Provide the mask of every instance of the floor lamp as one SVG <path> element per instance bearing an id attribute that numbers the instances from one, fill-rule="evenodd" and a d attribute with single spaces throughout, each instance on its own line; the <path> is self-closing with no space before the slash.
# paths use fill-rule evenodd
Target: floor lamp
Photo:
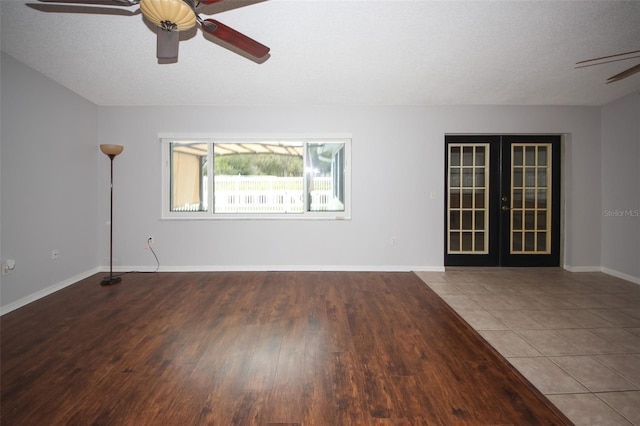
<path id="1" fill-rule="evenodd" d="M 102 286 L 115 284 L 121 281 L 121 276 L 113 276 L 113 203 L 113 161 L 116 156 L 122 152 L 124 147 L 122 145 L 106 144 L 101 144 L 100 147 L 101 151 L 109 157 L 111 165 L 110 182 L 110 263 L 109 276 L 104 278 L 101 282 Z"/>

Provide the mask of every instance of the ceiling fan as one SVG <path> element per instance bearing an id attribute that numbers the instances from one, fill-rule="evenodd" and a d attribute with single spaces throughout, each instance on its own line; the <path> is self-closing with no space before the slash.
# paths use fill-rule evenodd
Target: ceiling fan
<path id="1" fill-rule="evenodd" d="M 216 20 L 208 18 L 204 19 L 200 17 L 203 5 L 210 5 L 224 0 L 37 0 L 43 3 L 58 3 L 57 5 L 27 4 L 32 8 L 47 12 L 88 13 L 120 15 L 134 15 L 141 13 L 151 23 L 155 25 L 157 37 L 157 59 L 172 59 L 178 57 L 179 32 L 192 29 L 197 25 L 206 33 L 236 48 L 258 60 L 266 58 L 269 52 L 270 48 L 235 30 Z M 139 8 L 133 11 L 121 8 L 139 6 Z"/>
<path id="2" fill-rule="evenodd" d="M 613 62 L 617 62 L 640 57 L 640 49 L 635 51 L 632 51 L 585 60 L 577 62 L 575 68 L 582 68 Z M 637 64 L 613 76 L 609 77 L 606 81 L 607 84 L 622 80 L 636 73 L 640 72 L 640 64 Z"/>

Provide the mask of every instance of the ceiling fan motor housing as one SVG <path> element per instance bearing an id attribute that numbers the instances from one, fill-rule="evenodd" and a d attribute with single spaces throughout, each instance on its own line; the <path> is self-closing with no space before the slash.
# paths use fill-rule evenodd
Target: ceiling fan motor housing
<path id="1" fill-rule="evenodd" d="M 190 29 L 196 25 L 196 16 L 192 8 L 182 0 L 140 0 L 140 9 L 145 18 L 158 27 L 166 31 L 182 31 Z"/>

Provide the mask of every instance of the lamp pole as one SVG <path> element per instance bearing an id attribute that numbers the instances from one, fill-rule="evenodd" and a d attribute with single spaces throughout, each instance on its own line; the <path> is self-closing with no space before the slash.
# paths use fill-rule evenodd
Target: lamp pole
<path id="1" fill-rule="evenodd" d="M 109 276 L 102 279 L 101 284 L 104 286 L 118 283 L 122 280 L 120 276 L 113 276 L 113 161 L 116 156 L 122 152 L 123 146 L 119 145 L 103 144 L 100 147 L 101 151 L 110 158 L 110 263 Z"/>

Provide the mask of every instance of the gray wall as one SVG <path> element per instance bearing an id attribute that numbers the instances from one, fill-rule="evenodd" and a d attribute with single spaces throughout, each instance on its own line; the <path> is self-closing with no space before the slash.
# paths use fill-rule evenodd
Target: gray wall
<path id="1" fill-rule="evenodd" d="M 601 248 L 602 266 L 606 272 L 635 280 L 640 283 L 640 108 L 640 95 L 635 93 L 602 107 L 602 244 Z"/>
<path id="2" fill-rule="evenodd" d="M 444 135 L 448 133 L 564 133 L 564 266 L 571 270 L 606 270 L 639 278 L 637 235 L 627 233 L 626 229 L 640 230 L 637 219 L 617 221 L 602 217 L 605 206 L 624 207 L 618 200 L 630 201 L 630 208 L 638 208 L 638 124 L 637 98 L 626 98 L 605 107 L 503 107 L 487 106 L 433 107 L 158 107 L 97 107 L 3 53 L 1 65 L 1 174 L 0 257 L 16 259 L 16 271 L 2 278 L 0 306 L 4 312 L 108 267 L 109 159 L 98 151 L 99 143 L 125 144 L 125 151 L 115 159 L 114 238 L 114 268 L 152 270 L 156 265 L 152 254 L 144 248 L 148 234 L 153 236 L 163 270 L 270 269 L 371 269 L 398 270 L 443 268 L 443 239 Z M 161 153 L 158 133 L 233 133 L 252 134 L 349 133 L 353 134 L 352 221 L 201 221 L 161 220 Z M 636 157 L 622 153 L 610 158 L 609 144 L 623 143 Z M 626 240 L 624 248 L 616 246 L 617 239 L 606 234 L 611 226 Z M 619 195 L 609 200 L 613 187 L 621 194 L 634 193 L 635 202 Z M 619 161 L 632 161 L 626 172 L 618 167 Z M 50 260 L 52 249 L 60 250 L 60 259 Z M 622 120 L 627 136 L 621 135 L 618 120 Z M 397 245 L 390 245 L 390 236 L 397 237 Z M 628 173 L 614 178 L 612 173 Z"/>
<path id="3" fill-rule="evenodd" d="M 3 308 L 19 300 L 27 301 L 57 289 L 98 269 L 98 196 L 103 195 L 99 190 L 98 179 L 99 151 L 97 147 L 98 135 L 98 114 L 96 106 L 3 53 L 1 59 L 1 163 L 0 167 L 1 197 L 1 257 L 3 262 L 7 259 L 16 259 L 16 268 L 12 273 L 1 278 L 0 295 Z M 55 249 L 59 250 L 59 258 L 52 261 L 50 252 Z"/>
<path id="4" fill-rule="evenodd" d="M 565 265 L 576 270 L 599 269 L 601 208 L 600 203 L 600 108 L 584 107 L 332 107 L 269 108 L 251 107 L 224 108 L 208 107 L 100 107 L 100 143 L 123 143 L 127 148 L 117 160 L 117 207 L 114 220 L 116 226 L 114 250 L 119 258 L 117 265 L 125 269 L 140 267 L 151 268 L 156 264 L 150 252 L 144 250 L 147 235 L 153 235 L 163 270 L 205 269 L 382 269 L 395 270 L 443 268 L 443 240 L 444 134 L 452 133 L 566 133 L 565 190 Z M 159 132 L 270 134 L 305 133 L 349 133 L 353 134 L 352 155 L 352 221 L 194 221 L 160 220 L 161 199 L 160 182 L 161 170 Z M 101 214 L 102 236 L 107 236 L 107 208 Z M 101 257 L 103 264 L 108 257 L 108 241 L 103 237 Z M 397 236 L 397 246 L 390 245 L 390 236 Z M 433 190 L 435 199 L 428 197 Z"/>

